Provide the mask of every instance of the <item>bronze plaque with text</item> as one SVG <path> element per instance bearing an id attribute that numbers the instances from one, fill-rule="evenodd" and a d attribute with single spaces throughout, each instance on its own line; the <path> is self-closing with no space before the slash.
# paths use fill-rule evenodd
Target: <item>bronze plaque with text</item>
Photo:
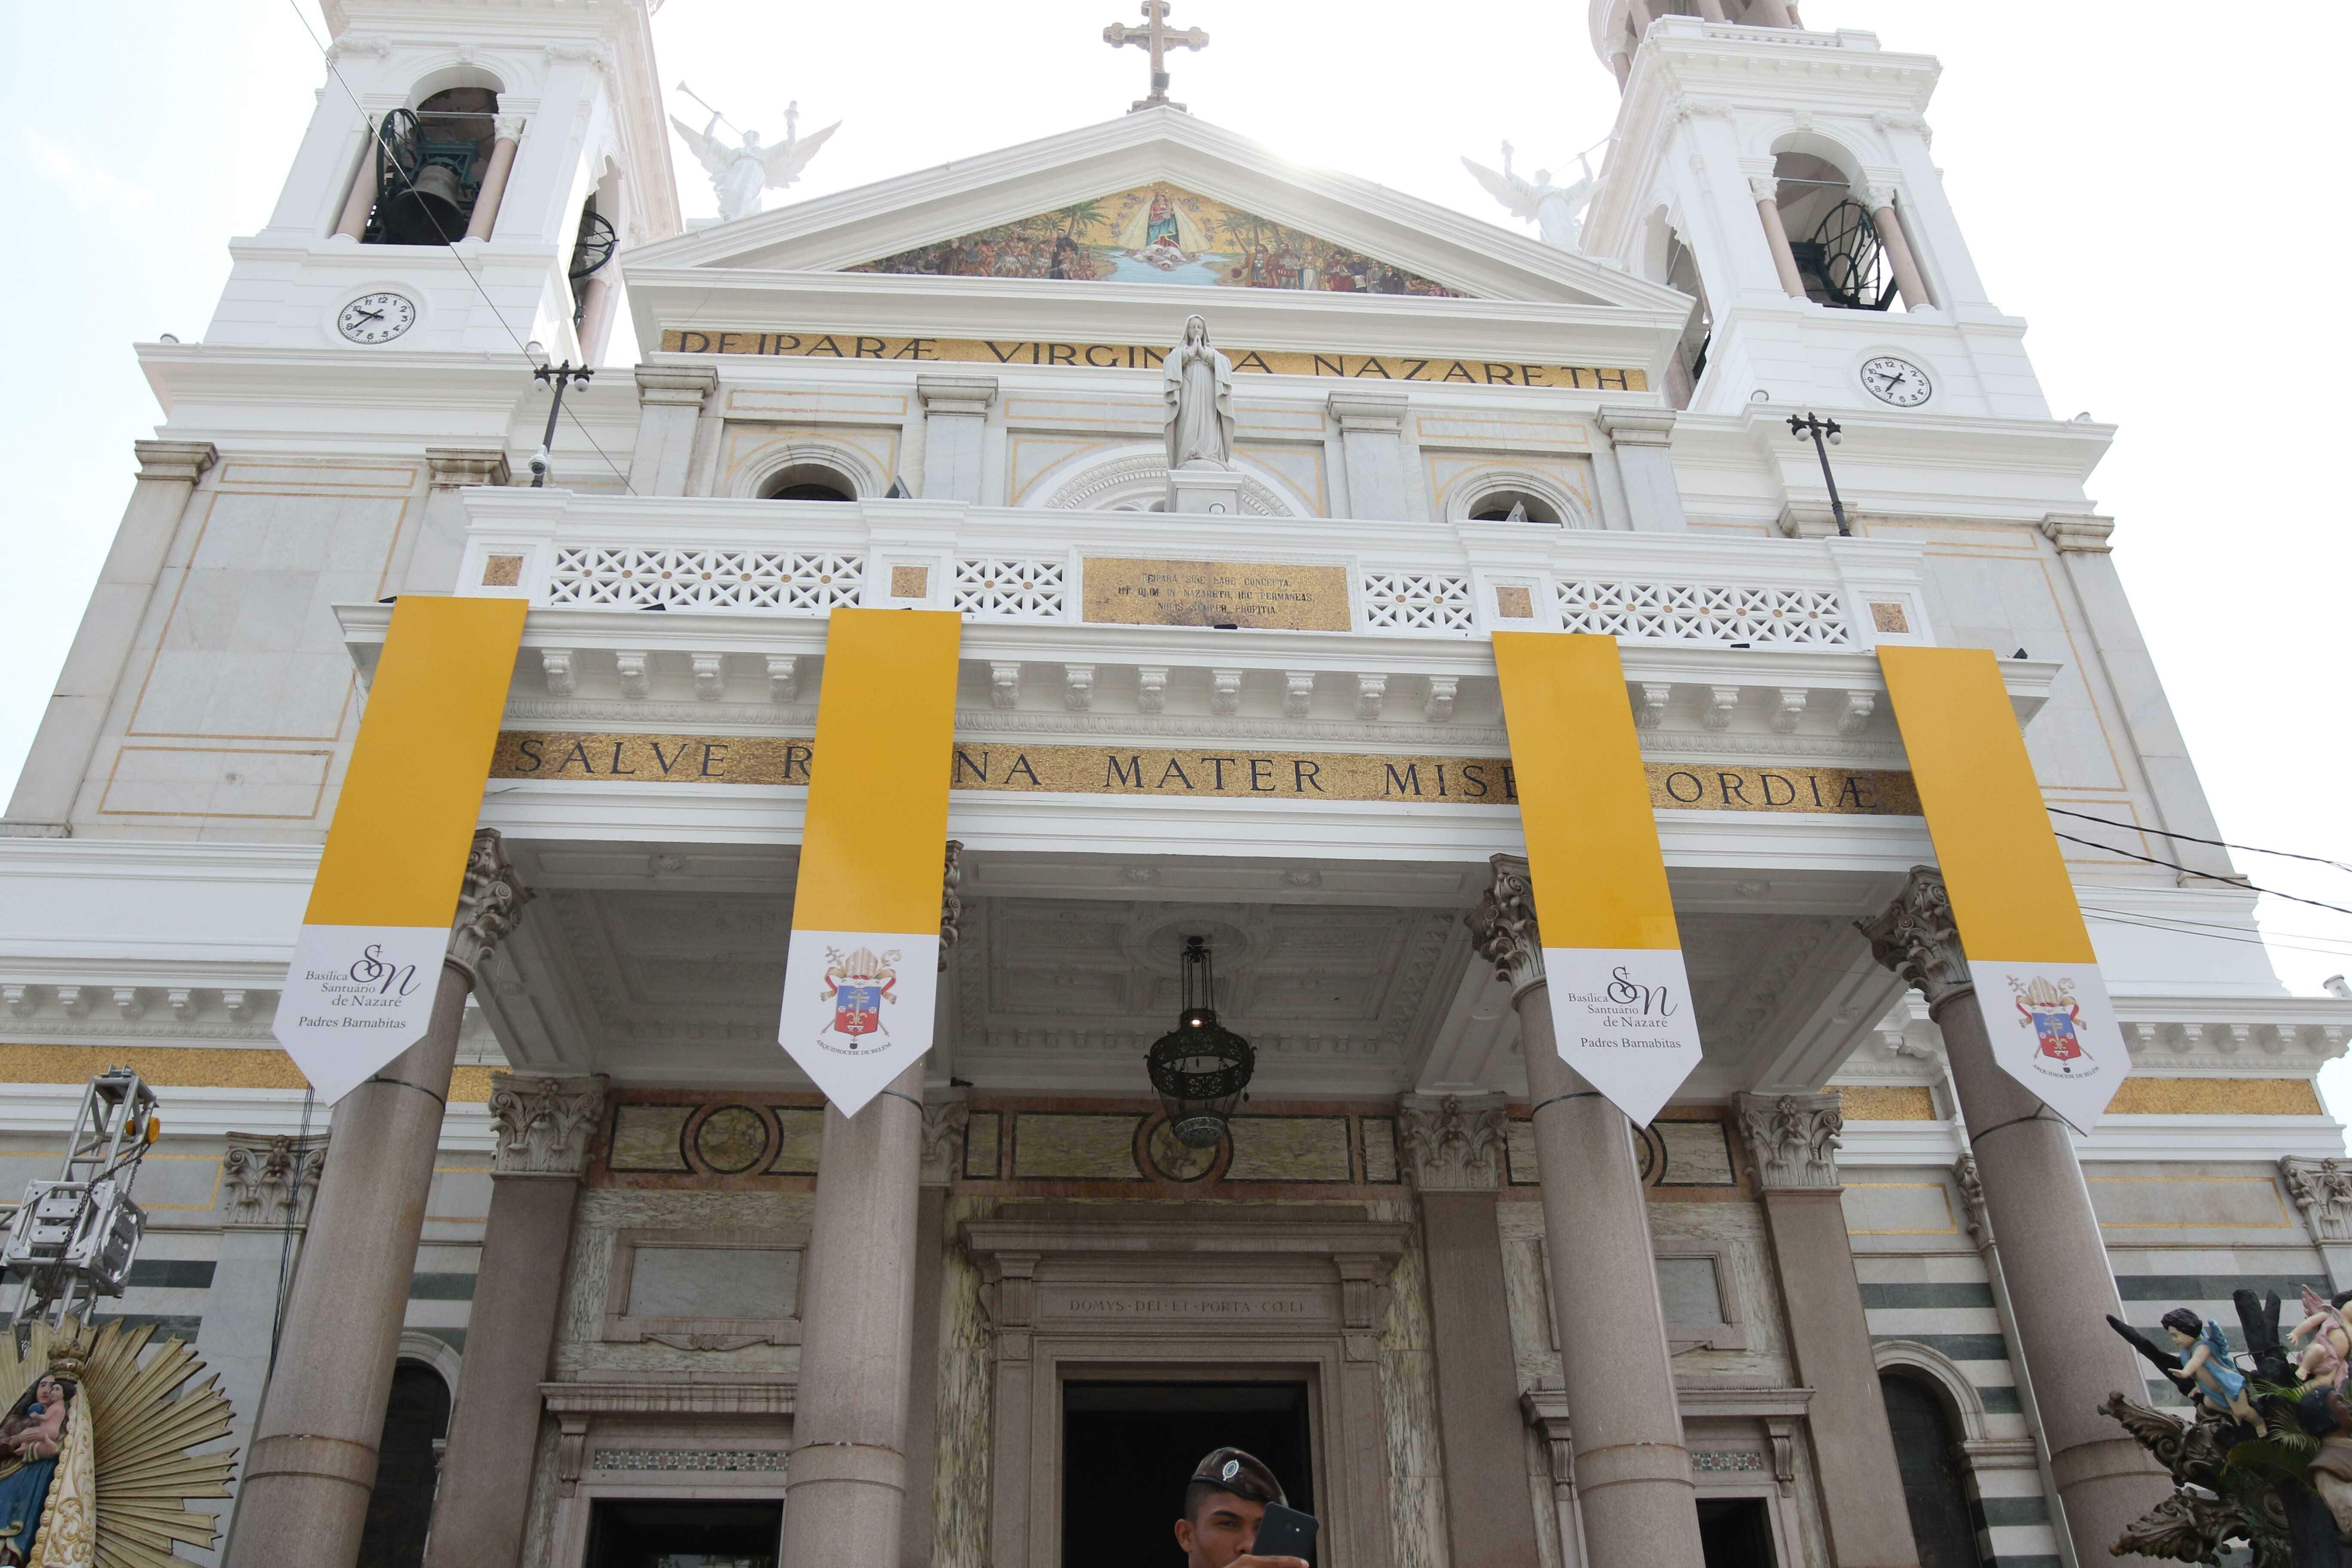
<path id="1" fill-rule="evenodd" d="M 1293 630 L 1350 631 L 1348 573 L 1343 566 L 1090 557 L 1083 561 L 1082 615 L 1088 623 L 1164 626 L 1224 626 Z"/>

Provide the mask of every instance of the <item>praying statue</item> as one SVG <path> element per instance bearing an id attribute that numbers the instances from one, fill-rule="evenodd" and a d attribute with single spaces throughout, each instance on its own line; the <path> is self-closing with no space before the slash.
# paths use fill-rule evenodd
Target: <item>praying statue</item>
<path id="1" fill-rule="evenodd" d="M 1181 342 L 1169 352 L 1163 363 L 1167 453 L 1170 470 L 1188 468 L 1230 469 L 1234 463 L 1235 419 L 1232 398 L 1232 362 L 1211 343 L 1204 318 L 1196 314 L 1188 318 Z"/>
<path id="2" fill-rule="evenodd" d="M 724 116 L 714 109 L 708 125 L 699 132 L 674 116 L 671 121 L 709 174 L 719 202 L 720 221 L 729 222 L 761 211 L 764 189 L 788 187 L 838 127 L 839 121 L 804 139 L 797 136 L 798 108 L 796 100 L 787 107 L 785 141 L 772 147 L 763 146 L 758 132 L 743 131 L 741 145 L 730 146 L 715 134 Z"/>
<path id="3" fill-rule="evenodd" d="M 1551 184 L 1549 169 L 1537 170 L 1532 184 L 1512 171 L 1513 146 L 1507 142 L 1502 144 L 1503 169 L 1499 174 L 1465 157 L 1461 161 L 1487 192 L 1517 218 L 1536 223 L 1543 244 L 1571 252 L 1580 248 L 1580 216 L 1595 193 L 1598 182 L 1585 155 L 1578 157 L 1583 174 L 1573 184 L 1565 187 Z"/>

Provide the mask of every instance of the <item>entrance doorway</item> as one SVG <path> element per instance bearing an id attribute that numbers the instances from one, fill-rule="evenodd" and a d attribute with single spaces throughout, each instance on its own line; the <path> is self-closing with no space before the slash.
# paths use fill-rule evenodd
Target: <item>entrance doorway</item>
<path id="1" fill-rule="evenodd" d="M 738 1502 L 709 1500 L 677 1501 L 601 1499 L 594 1502 L 590 1520 L 586 1568 L 775 1568 L 780 1549 L 782 1502 L 775 1500 Z"/>
<path id="2" fill-rule="evenodd" d="M 1769 1507 L 1761 1498 L 1703 1498 L 1697 1501 L 1705 1568 L 1776 1568 Z"/>
<path id="3" fill-rule="evenodd" d="M 1094 1568 L 1102 1563 L 1135 1564 L 1139 1568 L 1182 1568 L 1172 1533 L 1190 1477 L 1200 1459 L 1218 1447 L 1239 1447 L 1264 1461 L 1282 1483 L 1292 1508 L 1316 1512 L 1307 1385 L 1303 1383 L 1255 1382 L 1225 1384 L 1067 1383 L 1064 1388 L 1062 1547 L 1065 1568 Z"/>

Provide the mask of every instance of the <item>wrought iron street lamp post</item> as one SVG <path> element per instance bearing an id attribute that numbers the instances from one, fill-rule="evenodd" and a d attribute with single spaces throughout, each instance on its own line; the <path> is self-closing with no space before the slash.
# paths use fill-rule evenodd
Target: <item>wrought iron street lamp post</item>
<path id="1" fill-rule="evenodd" d="M 1828 444 L 1838 444 L 1841 439 L 1841 428 L 1833 419 L 1822 420 L 1809 411 L 1803 417 L 1790 416 L 1789 422 L 1793 437 L 1801 441 L 1810 435 L 1815 447 L 1829 493 L 1839 536 L 1851 538 L 1851 531 L 1823 443 L 1825 437 Z"/>
<path id="2" fill-rule="evenodd" d="M 570 384 L 585 384 L 594 373 L 589 367 L 549 363 L 543 347 L 535 340 L 526 345 L 526 353 L 534 364 L 534 379 L 551 384 L 553 396 L 541 446 L 531 457 L 532 488 L 543 488 L 551 458 L 551 444 L 561 413 L 564 392 Z"/>

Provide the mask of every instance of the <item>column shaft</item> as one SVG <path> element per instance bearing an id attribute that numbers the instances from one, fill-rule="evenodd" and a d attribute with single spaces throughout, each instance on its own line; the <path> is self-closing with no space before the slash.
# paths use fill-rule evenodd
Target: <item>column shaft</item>
<path id="1" fill-rule="evenodd" d="M 493 234 L 497 216 L 516 155 L 518 142 L 513 135 L 500 134 L 496 138 L 478 191 L 475 205 L 464 238 L 487 240 Z"/>
<path id="2" fill-rule="evenodd" d="M 1996 1063 L 1974 990 L 1955 987 L 1931 1005 L 1931 1016 L 1942 1033 L 1977 1163 L 2048 1451 L 2077 1558 L 2083 1563 L 2114 1562 L 2107 1550 L 2132 1521 L 2164 1499 L 2170 1482 L 2132 1438 L 2096 1407 L 2112 1391 L 2143 1398 L 2144 1374 L 2136 1354 L 2106 1328 L 2104 1316 L 2124 1314 L 2095 1213 L 2064 1123 Z"/>
<path id="3" fill-rule="evenodd" d="M 1523 1424 L 1506 1296 L 1495 1191 L 1423 1193 L 1421 1197 L 1452 1568 L 1519 1568 L 1538 1559 L 1524 1454 Z"/>
<path id="4" fill-rule="evenodd" d="M 1910 246 L 1901 217 L 1890 201 L 1873 213 L 1873 222 L 1888 258 L 1899 294 L 1906 309 L 1915 310 L 1934 305 Z"/>
<path id="5" fill-rule="evenodd" d="M 935 1492 L 940 1298 L 943 1285 L 947 1186 L 926 1184 L 919 1188 L 917 1224 L 909 1392 L 906 1435 L 907 1485 L 902 1513 L 899 1560 L 904 1568 L 929 1568 L 935 1547 Z"/>
<path id="6" fill-rule="evenodd" d="M 358 241 L 362 238 L 377 194 L 374 130 L 373 126 L 363 124 L 364 134 L 361 146 L 358 163 L 334 232 L 337 236 Z"/>
<path id="7" fill-rule="evenodd" d="M 547 1374 L 579 1183 L 569 1175 L 499 1175 L 494 1178 L 481 1258 L 425 1562 L 427 1568 L 515 1568 L 522 1549 L 541 1409 L 540 1384 Z"/>
<path id="8" fill-rule="evenodd" d="M 1797 267 L 1788 233 L 1783 223 L 1775 195 L 1764 195 L 1758 197 L 1758 209 L 1779 279 L 1785 291 L 1792 298 L 1801 300 L 1808 298 L 1801 275 Z"/>
<path id="9" fill-rule="evenodd" d="M 782 1559 L 783 1568 L 898 1568 L 900 1522 L 907 1481 L 905 1438 L 912 1343 L 923 1064 L 918 1060 L 852 1120 L 829 1105 L 825 1109 L 815 1215 L 803 1293 L 803 1346 L 787 1490 Z"/>
<path id="10" fill-rule="evenodd" d="M 248 1458 L 225 1568 L 349 1568 L 356 1560 L 376 1470 L 378 1449 L 471 974 L 456 961 L 446 962 L 425 1037 L 335 1106 L 330 1149 L 301 1263 L 289 1295 L 279 1351 Z"/>
<path id="11" fill-rule="evenodd" d="M 1574 1448 L 1573 1464 L 1590 1559 L 1598 1564 L 1644 1564 L 1646 1568 L 1701 1568 L 1703 1553 L 1656 1279 L 1646 1209 L 1626 1118 L 1559 1057 L 1545 984 L 1526 984 L 1515 998 L 1531 1100 L 1553 1297 Z"/>

